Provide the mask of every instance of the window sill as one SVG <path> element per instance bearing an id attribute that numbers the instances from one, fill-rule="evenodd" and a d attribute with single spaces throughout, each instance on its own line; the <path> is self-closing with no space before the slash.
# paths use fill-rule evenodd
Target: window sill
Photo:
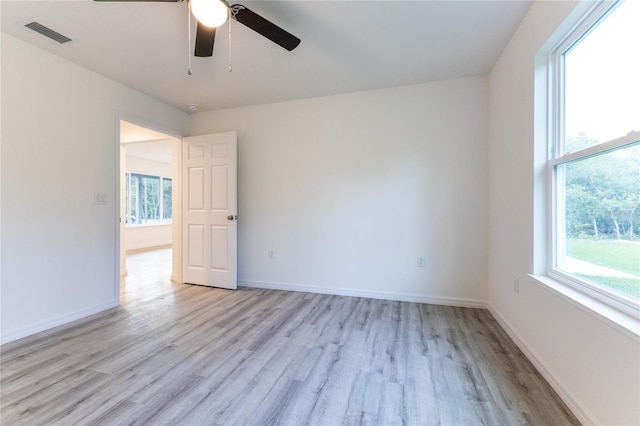
<path id="1" fill-rule="evenodd" d="M 533 282 L 551 290 L 570 303 L 595 318 L 630 337 L 640 343 L 640 319 L 631 316 L 569 286 L 547 276 L 533 275 L 529 274 Z"/>

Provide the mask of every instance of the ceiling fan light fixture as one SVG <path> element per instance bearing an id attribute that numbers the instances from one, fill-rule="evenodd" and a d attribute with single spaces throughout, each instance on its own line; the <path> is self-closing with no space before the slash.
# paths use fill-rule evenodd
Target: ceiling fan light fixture
<path id="1" fill-rule="evenodd" d="M 215 28 L 225 23 L 228 17 L 229 12 L 227 7 L 221 0 L 191 0 L 191 10 L 196 19 L 204 25 Z"/>

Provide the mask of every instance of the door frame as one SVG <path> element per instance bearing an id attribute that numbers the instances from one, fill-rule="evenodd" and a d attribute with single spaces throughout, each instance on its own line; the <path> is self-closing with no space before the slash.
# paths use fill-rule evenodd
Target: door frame
<path id="1" fill-rule="evenodd" d="M 124 121 L 177 138 L 173 141 L 172 152 L 172 271 L 171 280 L 175 282 L 181 282 L 181 264 L 182 250 L 181 237 L 182 215 L 182 140 L 184 136 L 178 131 L 141 118 L 131 114 L 116 111 L 115 124 L 115 133 L 116 137 L 115 150 L 116 155 L 115 164 L 116 173 L 114 209 L 114 221 L 116 226 L 115 241 L 115 261 L 114 298 L 116 306 L 120 306 L 120 286 L 122 263 L 126 257 L 125 239 L 121 237 L 125 230 L 125 223 L 121 220 L 122 216 L 124 189 L 122 182 L 124 160 L 121 156 L 121 145 L 120 122 Z"/>

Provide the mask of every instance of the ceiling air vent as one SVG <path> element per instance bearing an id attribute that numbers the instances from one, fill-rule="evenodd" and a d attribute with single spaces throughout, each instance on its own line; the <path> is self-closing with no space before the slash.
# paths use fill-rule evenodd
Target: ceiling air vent
<path id="1" fill-rule="evenodd" d="M 62 44 L 71 41 L 71 39 L 35 21 L 33 21 L 24 25 L 29 28 L 45 36 Z"/>

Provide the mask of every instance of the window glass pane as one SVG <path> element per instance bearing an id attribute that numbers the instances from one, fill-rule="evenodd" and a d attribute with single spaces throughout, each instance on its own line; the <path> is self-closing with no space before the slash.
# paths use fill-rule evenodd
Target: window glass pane
<path id="1" fill-rule="evenodd" d="M 633 130 L 640 130 L 640 58 L 639 52 L 640 29 L 640 1 L 627 0 L 615 9 L 564 56 L 565 74 L 565 153 L 574 152 L 580 149 L 624 136 Z"/>
<path id="2" fill-rule="evenodd" d="M 127 224 L 131 223 L 130 218 L 130 210 L 131 206 L 130 199 L 130 173 L 126 172 L 128 173 L 125 173 L 125 223 Z"/>
<path id="3" fill-rule="evenodd" d="M 160 179 L 159 177 L 136 174 L 131 173 L 132 185 L 131 190 L 135 197 L 132 197 L 132 215 L 131 219 L 133 224 L 151 224 L 160 222 Z"/>
<path id="4" fill-rule="evenodd" d="M 556 167 L 557 189 L 557 268 L 640 301 L 640 142 L 636 144 L 595 156 L 562 164 Z"/>
<path id="5" fill-rule="evenodd" d="M 163 178 L 163 219 L 170 222 L 172 218 L 172 180 L 168 178 Z"/>
<path id="6" fill-rule="evenodd" d="M 139 223 L 138 220 L 139 198 L 138 190 L 139 186 L 140 175 L 129 173 L 129 192 L 130 196 L 129 200 L 130 204 L 128 212 L 128 224 L 135 224 Z"/>

